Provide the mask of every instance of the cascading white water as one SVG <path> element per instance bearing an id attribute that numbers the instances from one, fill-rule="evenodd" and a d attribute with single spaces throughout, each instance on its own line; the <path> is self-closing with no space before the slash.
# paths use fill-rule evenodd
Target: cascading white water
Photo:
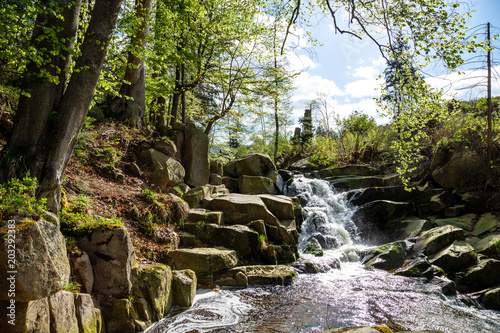
<path id="1" fill-rule="evenodd" d="M 500 332 L 500 316 L 498 312 L 465 306 L 458 297 L 445 297 L 438 287 L 418 280 L 394 275 L 380 270 L 366 270 L 360 262 L 358 254 L 364 247 L 351 218 L 354 210 L 343 193 L 336 193 L 326 181 L 297 176 L 287 190 L 289 196 L 298 196 L 303 204 L 305 219 L 301 229 L 299 250 L 303 251 L 313 237 L 324 247 L 324 255 L 320 257 L 302 253 L 303 259 L 319 265 L 337 259 L 343 262 L 338 269 L 331 269 L 328 264 L 322 265 L 327 269 L 317 274 L 299 274 L 297 280 L 290 286 L 259 287 L 243 289 L 224 289 L 219 292 L 200 291 L 193 307 L 179 313 L 173 313 L 150 328 L 147 332 L 295 332 L 319 332 L 336 327 L 386 325 L 395 331 L 418 330 L 441 330 L 448 333 L 466 333 L 473 332 L 492 333 Z"/>

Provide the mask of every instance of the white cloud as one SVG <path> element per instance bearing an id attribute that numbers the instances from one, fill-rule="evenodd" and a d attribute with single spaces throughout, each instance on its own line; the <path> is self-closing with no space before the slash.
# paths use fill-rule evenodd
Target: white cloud
<path id="1" fill-rule="evenodd" d="M 288 65 L 289 69 L 293 72 L 299 72 L 304 70 L 316 68 L 319 64 L 313 61 L 309 56 L 305 55 L 298 55 L 294 53 L 291 53 L 287 55 Z"/>
<path id="2" fill-rule="evenodd" d="M 381 82 L 375 78 L 365 79 L 354 81 L 349 83 L 345 85 L 344 93 L 353 98 L 374 97 L 378 96 L 378 90 L 380 92 Z"/>
<path id="3" fill-rule="evenodd" d="M 342 90 L 338 88 L 335 82 L 317 75 L 312 75 L 306 72 L 303 72 L 297 76 L 294 81 L 295 85 L 297 88 L 294 92 L 292 98 L 292 102 L 305 101 L 310 101 L 316 98 L 317 93 L 326 93 L 330 96 L 338 96 L 343 95 Z"/>
<path id="4" fill-rule="evenodd" d="M 383 57 L 379 57 L 379 58 L 373 61 L 372 62 L 373 65 L 379 67 L 377 66 L 386 65 L 386 61 Z"/>
<path id="5" fill-rule="evenodd" d="M 376 68 L 372 66 L 362 66 L 355 69 L 353 74 L 351 76 L 366 79 L 372 79 L 376 78 L 379 74 L 379 70 Z"/>

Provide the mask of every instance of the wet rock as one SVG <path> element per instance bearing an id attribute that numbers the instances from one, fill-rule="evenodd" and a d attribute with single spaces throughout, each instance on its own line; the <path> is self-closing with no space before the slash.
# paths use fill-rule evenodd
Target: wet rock
<path id="1" fill-rule="evenodd" d="M 235 251 L 220 247 L 218 248 L 205 248 L 183 249 L 174 250 L 169 252 L 166 259 L 167 260 L 166 264 L 170 265 L 178 269 L 190 269 L 198 273 L 209 273 L 232 268 L 237 265 L 238 259 Z"/>
<path id="2" fill-rule="evenodd" d="M 407 256 L 409 251 L 409 247 L 406 241 L 397 242 L 388 244 L 381 245 L 375 249 L 370 251 L 368 255 L 363 259 L 363 263 L 368 267 L 376 268 L 386 270 L 391 270 L 401 266 L 404 262 Z"/>
<path id="3" fill-rule="evenodd" d="M 284 182 L 287 182 L 293 178 L 293 172 L 286 170 L 281 169 L 279 170 L 278 171 L 279 175 L 281 176 Z"/>
<path id="4" fill-rule="evenodd" d="M 189 123 L 185 125 L 184 134 L 184 141 L 182 163 L 186 170 L 185 183 L 193 187 L 205 185 L 209 183 L 210 172 L 209 157 L 208 159 L 209 149 L 209 140 L 207 135 L 202 130 L 198 129 L 194 123 Z"/>
<path id="5" fill-rule="evenodd" d="M 306 249 L 305 248 L 304 253 L 312 254 L 313 255 L 317 257 L 322 256 L 324 255 L 323 249 L 319 243 L 315 238 L 311 237 L 308 241 L 308 243 Z"/>
<path id="6" fill-rule="evenodd" d="M 486 308 L 496 310 L 500 310 L 500 288 L 494 288 L 487 290 L 482 293 L 480 299 Z"/>
<path id="7" fill-rule="evenodd" d="M 70 292 L 66 291 L 61 291 L 52 295 L 48 299 L 49 303 L 50 315 L 50 319 L 51 331 L 60 332 L 77 333 L 79 332 L 78 321 L 76 315 L 75 303 L 74 298 L 74 294 Z"/>
<path id="8" fill-rule="evenodd" d="M 349 190 L 366 188 L 373 187 L 380 187 L 384 186 L 384 180 L 385 176 L 344 176 L 340 177 L 326 178 L 331 182 L 332 186 L 339 190 L 345 190 L 349 191 Z"/>
<path id="9" fill-rule="evenodd" d="M 456 295 L 457 293 L 457 287 L 454 281 L 451 280 L 443 276 L 434 276 L 429 282 L 440 287 L 443 294 L 446 295 Z"/>
<path id="10" fill-rule="evenodd" d="M 465 205 L 456 205 L 454 206 L 445 208 L 444 212 L 444 216 L 447 217 L 457 217 L 465 214 L 466 212 Z"/>
<path id="11" fill-rule="evenodd" d="M 9 300 L 7 290 L 11 289 L 8 271 L 13 271 L 9 264 L 9 241 L 9 235 L 15 234 L 15 271 L 15 301 L 20 302 L 28 302 L 46 297 L 62 289 L 63 285 L 69 281 L 70 265 L 67 257 L 66 242 L 57 225 L 43 220 L 35 221 L 26 220 L 16 223 L 15 228 L 11 228 L 4 222 L 0 222 L 1 229 L 0 238 L 0 289 L 4 291 L 0 295 L 0 300 Z"/>
<path id="12" fill-rule="evenodd" d="M 476 191 L 472 192 L 468 192 L 462 195 L 462 200 L 464 203 L 467 210 L 475 212 L 480 214 L 485 212 L 489 210 L 498 210 L 500 203 L 500 194 L 497 192 Z"/>
<path id="13" fill-rule="evenodd" d="M 291 284 L 296 277 L 296 272 L 284 265 L 257 265 L 253 266 L 239 266 L 229 271 L 234 273 L 241 272 L 245 274 L 248 280 L 248 285 L 287 285 Z"/>
<path id="14" fill-rule="evenodd" d="M 382 333 L 380 332 L 387 333 L 392 333 L 393 331 L 386 327 L 380 326 L 375 326 L 371 327 L 350 327 L 340 328 L 324 331 L 321 333 Z"/>
<path id="15" fill-rule="evenodd" d="M 445 274 L 443 270 L 439 267 L 435 265 L 431 265 L 427 259 L 419 258 L 412 260 L 408 261 L 402 266 L 394 271 L 394 274 L 409 277 L 424 277 L 430 279 L 436 276 L 444 276 Z"/>
<path id="16" fill-rule="evenodd" d="M 353 217 L 353 220 L 359 220 L 368 221 L 382 225 L 386 223 L 390 223 L 394 221 L 402 218 L 406 216 L 410 213 L 412 208 L 409 202 L 397 202 L 385 200 L 376 200 L 361 206 L 356 211 Z"/>
<path id="17" fill-rule="evenodd" d="M 78 239 L 77 243 L 78 247 L 87 253 L 92 264 L 94 276 L 93 292 L 105 295 L 119 297 L 126 296 L 130 294 L 132 288 L 131 275 L 133 269 L 137 267 L 137 263 L 136 258 L 129 234 L 125 227 L 116 227 L 110 228 L 104 227 L 100 227 L 87 236 Z"/>
<path id="18" fill-rule="evenodd" d="M 365 176 L 373 176 L 379 174 L 380 172 L 379 170 L 370 166 L 364 165 L 348 165 L 329 169 L 324 169 L 321 171 L 329 173 L 333 176 L 346 176 L 350 175 Z"/>
<path id="19" fill-rule="evenodd" d="M 173 291 L 175 304 L 181 307 L 190 307 L 194 302 L 196 294 L 197 280 L 195 272 L 191 270 L 187 269 L 185 270 L 177 271 L 173 271 Z"/>
<path id="20" fill-rule="evenodd" d="M 500 283 L 500 279 L 499 275 L 500 271 L 500 261 L 495 259 L 482 259 L 475 265 L 469 268 L 463 277 L 459 279 L 459 284 L 466 286 L 466 290 L 479 290 L 495 286 Z"/>
<path id="21" fill-rule="evenodd" d="M 495 235 L 491 235 L 486 237 L 475 244 L 473 245 L 477 252 L 488 256 L 495 259 L 500 260 L 500 235 L 496 234 Z"/>
<path id="22" fill-rule="evenodd" d="M 471 245 L 465 242 L 461 241 L 455 241 L 455 242 L 431 257 L 430 258 L 430 262 L 435 265 L 437 265 L 445 270 L 446 272 L 453 271 L 455 272 L 465 268 L 471 265 L 475 262 L 477 257 L 476 253 Z"/>
<path id="23" fill-rule="evenodd" d="M 426 255 L 430 255 L 435 253 L 450 245 L 452 243 L 457 240 L 464 240 L 466 233 L 463 229 L 459 228 L 450 225 L 446 225 L 441 227 L 437 227 L 424 232 L 419 237 L 415 246 L 415 251 L 422 251 Z"/>

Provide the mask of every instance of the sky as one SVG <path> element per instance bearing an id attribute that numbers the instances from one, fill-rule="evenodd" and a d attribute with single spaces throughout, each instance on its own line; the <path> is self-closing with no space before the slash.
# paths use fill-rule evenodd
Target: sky
<path id="1" fill-rule="evenodd" d="M 369 40 L 354 40 L 346 35 L 334 34 L 331 18 L 327 17 L 322 19 L 317 19 L 318 23 L 311 28 L 313 35 L 323 46 L 314 46 L 306 41 L 301 39 L 302 49 L 296 49 L 289 57 L 290 66 L 294 71 L 302 71 L 295 81 L 296 90 L 292 93 L 293 111 L 292 121 L 297 124 L 299 118 L 303 116 L 304 110 L 317 93 L 326 93 L 329 97 L 329 108 L 334 110 L 340 117 L 344 117 L 355 111 L 360 111 L 374 117 L 380 125 L 389 121 L 378 116 L 376 103 L 373 99 L 380 95 L 379 89 L 383 80 L 376 80 L 386 67 L 385 59 L 381 57 L 377 47 Z M 433 77 L 425 79 L 432 87 L 444 89 L 446 98 L 468 99 L 486 96 L 486 88 L 472 90 L 456 90 L 456 88 L 465 87 L 478 80 L 473 78 L 481 74 L 485 76 L 486 71 L 478 72 L 467 71 L 467 68 L 463 68 L 464 74 L 460 76 L 456 73 L 447 74 L 444 70 L 433 71 Z M 472 9 L 476 11 L 467 24 L 471 28 L 489 21 L 492 25 L 500 28 L 500 0 L 472 0 Z M 500 95 L 500 80 L 493 80 L 493 96 Z M 495 68 L 496 78 L 500 77 L 500 65 Z M 500 49 L 493 54 L 500 63 Z"/>

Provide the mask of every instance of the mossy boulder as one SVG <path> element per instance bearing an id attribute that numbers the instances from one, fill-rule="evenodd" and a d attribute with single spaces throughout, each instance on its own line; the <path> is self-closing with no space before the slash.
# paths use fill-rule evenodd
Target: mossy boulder
<path id="1" fill-rule="evenodd" d="M 395 240 L 413 238 L 417 236 L 423 232 L 431 229 L 432 224 L 429 220 L 416 218 L 410 218 L 399 221 L 396 221 L 388 225 L 386 225 L 384 229 L 389 237 Z"/>
<path id="2" fill-rule="evenodd" d="M 148 264 L 149 265 L 140 265 L 136 271 L 133 281 L 133 298 L 138 299 L 143 299 L 147 301 L 147 305 L 145 310 L 150 321 L 158 321 L 168 314 L 173 304 L 173 298 L 172 285 L 173 277 L 171 267 L 161 264 L 152 265 Z"/>
<path id="3" fill-rule="evenodd" d="M 418 258 L 413 260 L 408 261 L 402 266 L 394 271 L 394 274 L 409 277 L 422 277 L 430 279 L 436 276 L 444 276 L 445 274 L 442 268 L 432 264 L 426 259 L 422 258 Z"/>
<path id="4" fill-rule="evenodd" d="M 390 329 L 384 326 L 374 326 L 370 327 L 348 327 L 333 329 L 321 332 L 324 333 L 390 333 L 394 332 Z"/>
<path id="5" fill-rule="evenodd" d="M 191 270 L 187 269 L 185 270 L 173 271 L 173 292 L 175 304 L 181 307 L 189 307 L 193 304 L 196 295 L 197 283 L 197 278 L 195 272 Z"/>
<path id="6" fill-rule="evenodd" d="M 70 264 L 67 257 L 67 252 L 65 239 L 55 224 L 42 220 L 37 221 L 25 220 L 14 224 L 0 223 L 0 289 L 4 292 L 0 293 L 0 300 L 10 300 L 7 292 L 11 287 L 8 271 L 15 270 L 15 301 L 20 302 L 27 302 L 40 299 L 53 294 L 62 289 L 64 284 L 69 282 L 70 270 Z M 15 263 L 11 261 L 12 257 L 9 242 L 15 238 Z M 11 267 L 10 264 L 16 265 Z"/>
<path id="7" fill-rule="evenodd" d="M 448 191 L 444 191 L 431 197 L 430 202 L 430 208 L 433 213 L 438 213 L 444 211 L 444 209 L 448 207 L 453 205 L 455 202 L 455 200 L 452 194 Z"/>
<path id="8" fill-rule="evenodd" d="M 182 154 L 182 164 L 185 169 L 185 183 L 193 187 L 205 185 L 209 183 L 210 172 L 209 153 L 209 139 L 207 135 L 193 123 L 190 122 L 185 125 L 184 132 L 184 140 Z"/>
<path id="9" fill-rule="evenodd" d="M 247 277 L 249 285 L 287 285 L 291 284 L 296 277 L 295 271 L 287 266 L 283 265 L 257 265 L 253 266 L 244 266 L 236 267 L 230 271 L 235 273 L 240 272 L 244 273 Z"/>
<path id="10" fill-rule="evenodd" d="M 409 248 L 408 243 L 404 241 L 394 242 L 396 243 L 385 244 L 380 246 L 375 249 L 371 250 L 367 256 L 363 259 L 363 263 L 368 267 L 381 269 L 386 270 L 391 270 L 401 266 L 404 262 L 408 254 Z"/>
<path id="11" fill-rule="evenodd" d="M 440 251 L 431 257 L 430 258 L 431 263 L 438 266 L 442 268 L 447 272 L 451 271 L 455 272 L 470 266 L 475 262 L 477 258 L 477 254 L 472 246 L 466 242 L 462 241 L 456 241 Z"/>
<path id="12" fill-rule="evenodd" d="M 101 302 L 101 309 L 105 325 L 105 329 L 106 333 L 140 332 L 146 329 L 147 325 L 140 317 L 138 312 L 131 299 L 107 299 Z"/>
<path id="13" fill-rule="evenodd" d="M 74 295 L 74 299 L 79 331 L 81 333 L 92 333 L 101 332 L 103 327 L 102 317 L 101 312 L 99 308 L 95 306 L 94 302 L 90 294 L 77 293 L 72 295 Z"/>

